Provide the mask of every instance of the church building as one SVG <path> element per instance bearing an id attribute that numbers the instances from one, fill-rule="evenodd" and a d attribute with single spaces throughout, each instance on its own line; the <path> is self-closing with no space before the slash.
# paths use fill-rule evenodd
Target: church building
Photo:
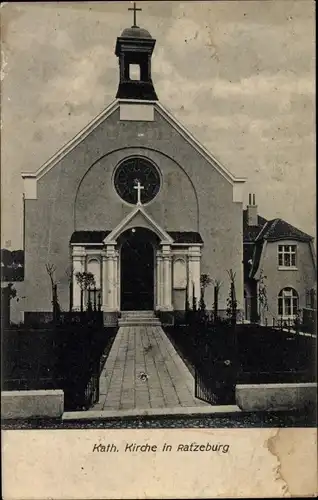
<path id="1" fill-rule="evenodd" d="M 124 30 L 116 40 L 115 53 L 119 63 L 119 84 L 115 100 L 70 142 L 34 173 L 23 173 L 24 185 L 25 299 L 24 311 L 42 315 L 52 310 L 50 281 L 45 265 L 54 265 L 59 303 L 63 311 L 79 310 L 81 298 L 80 287 L 75 277 L 78 272 L 94 273 L 95 285 L 99 293 L 105 324 L 116 324 L 121 312 L 129 310 L 154 310 L 163 322 L 170 322 L 185 310 L 187 299 L 191 306 L 193 296 L 200 301 L 200 276 L 207 273 L 211 279 L 222 282 L 218 299 L 220 314 L 225 313 L 230 285 L 228 271 L 232 270 L 235 274 L 238 309 L 244 309 L 243 246 L 243 191 L 245 179 L 235 177 L 211 155 L 159 101 L 152 78 L 151 68 L 155 61 L 155 40 L 148 31 L 137 26 L 135 21 L 133 26 Z M 212 285 L 206 288 L 205 299 L 207 309 L 212 310 L 214 297 Z"/>

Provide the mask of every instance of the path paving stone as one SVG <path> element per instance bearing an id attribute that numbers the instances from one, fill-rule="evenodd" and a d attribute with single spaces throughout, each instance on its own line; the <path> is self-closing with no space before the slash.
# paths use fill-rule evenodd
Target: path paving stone
<path id="1" fill-rule="evenodd" d="M 120 327 L 100 377 L 100 399 L 92 408 L 92 410 L 118 410 L 185 407 L 206 406 L 206 403 L 194 397 L 194 381 L 193 377 L 183 361 L 178 354 L 160 326 L 140 325 L 142 326 L 124 326 Z"/>

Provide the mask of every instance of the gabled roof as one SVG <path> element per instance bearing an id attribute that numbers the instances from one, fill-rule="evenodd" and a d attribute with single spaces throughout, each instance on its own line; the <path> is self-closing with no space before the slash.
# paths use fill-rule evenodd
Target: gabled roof
<path id="1" fill-rule="evenodd" d="M 162 242 L 166 242 L 168 244 L 173 243 L 173 240 L 167 232 L 162 228 L 159 225 L 146 211 L 143 205 L 138 203 L 135 207 L 106 237 L 104 241 L 106 243 L 115 242 L 120 235 L 133 224 L 135 227 L 140 226 L 148 228 L 156 234 Z"/>
<path id="2" fill-rule="evenodd" d="M 22 178 L 32 178 L 38 180 L 48 172 L 91 133 L 104 121 L 119 109 L 121 103 L 129 102 L 131 105 L 133 102 L 152 105 L 157 112 L 190 144 L 227 180 L 234 185 L 243 183 L 247 180 L 242 177 L 236 177 L 232 174 L 188 131 L 163 105 L 156 101 L 136 100 L 129 99 L 128 101 L 124 99 L 116 99 L 81 131 L 52 157 L 34 173 L 26 172 L 22 173 Z"/>
<path id="3" fill-rule="evenodd" d="M 284 239 L 288 239 L 300 241 L 304 241 L 304 242 L 313 240 L 313 237 L 293 226 L 287 222 L 278 218 L 271 221 L 269 221 L 266 227 L 260 236 L 268 241 L 276 241 Z"/>
<path id="4" fill-rule="evenodd" d="M 258 214 L 258 224 L 254 226 L 249 226 L 247 222 L 247 212 L 246 208 L 243 212 L 243 239 L 244 243 L 249 243 L 265 239 L 268 241 L 276 241 L 286 239 L 301 241 L 309 241 L 313 240 L 313 237 L 305 233 L 282 219 L 278 218 L 269 221 Z"/>

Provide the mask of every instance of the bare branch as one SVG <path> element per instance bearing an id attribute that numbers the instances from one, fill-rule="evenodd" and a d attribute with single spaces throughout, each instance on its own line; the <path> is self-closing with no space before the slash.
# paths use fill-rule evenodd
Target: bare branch
<path id="1" fill-rule="evenodd" d="M 48 274 L 51 282 L 51 286 L 53 287 L 55 283 L 54 274 L 56 270 L 56 266 L 53 264 L 51 264 L 47 263 L 45 267 Z"/>

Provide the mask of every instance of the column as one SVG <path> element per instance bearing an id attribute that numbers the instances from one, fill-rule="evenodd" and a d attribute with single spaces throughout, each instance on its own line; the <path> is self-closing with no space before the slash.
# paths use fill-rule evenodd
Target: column
<path id="1" fill-rule="evenodd" d="M 198 306 L 200 298 L 201 289 L 200 288 L 201 262 L 201 248 L 196 246 L 194 247 L 189 247 L 189 258 L 188 262 L 189 270 L 189 275 L 188 292 L 190 307 L 192 307 L 193 293 L 194 288 L 194 294 L 196 298 L 197 302 L 197 306 Z"/>
<path id="2" fill-rule="evenodd" d="M 160 310 L 162 306 L 163 301 L 162 292 L 163 279 L 162 272 L 162 256 L 160 251 L 158 250 L 156 253 L 156 310 Z"/>
<path id="3" fill-rule="evenodd" d="M 79 285 L 76 279 L 76 273 L 85 271 L 85 261 L 86 255 L 84 247 L 74 246 L 72 252 L 73 285 L 73 310 L 76 311 L 80 310 L 81 300 L 81 290 Z"/>
<path id="4" fill-rule="evenodd" d="M 118 299 L 117 282 L 118 278 L 117 274 L 118 270 L 118 253 L 115 249 L 115 245 L 107 245 L 106 250 L 102 255 L 103 281 L 103 311 L 114 311 L 118 309 Z"/>
<path id="5" fill-rule="evenodd" d="M 162 305 L 164 310 L 172 310 L 172 263 L 171 250 L 170 245 L 163 245 L 162 255 L 163 279 L 163 301 Z"/>
<path id="6" fill-rule="evenodd" d="M 113 306 L 116 311 L 119 310 L 118 290 L 119 288 L 119 273 L 118 275 L 119 269 L 119 253 L 116 249 L 114 252 L 113 260 L 114 278 L 114 284 L 113 288 L 114 288 L 113 302 Z"/>

